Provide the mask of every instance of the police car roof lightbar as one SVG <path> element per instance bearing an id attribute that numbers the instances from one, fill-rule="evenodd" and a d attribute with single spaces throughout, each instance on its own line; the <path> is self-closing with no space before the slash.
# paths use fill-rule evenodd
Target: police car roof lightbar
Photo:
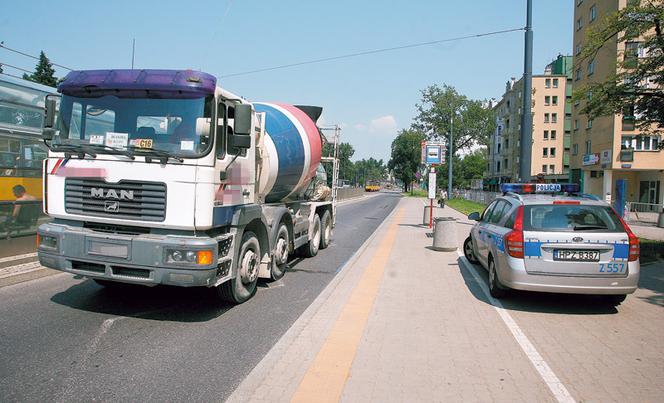
<path id="1" fill-rule="evenodd" d="M 500 185 L 500 190 L 504 193 L 510 192 L 519 194 L 538 193 L 578 193 L 580 189 L 579 185 L 575 183 L 562 183 L 546 184 L 524 183 L 505 183 Z"/>

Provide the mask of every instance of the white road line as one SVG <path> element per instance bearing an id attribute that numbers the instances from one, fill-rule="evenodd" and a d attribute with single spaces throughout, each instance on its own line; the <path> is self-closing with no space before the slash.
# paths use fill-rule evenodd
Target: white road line
<path id="1" fill-rule="evenodd" d="M 36 253 L 31 253 L 19 255 L 4 257 L 5 258 L 0 258 L 0 263 L 8 262 L 27 258 L 36 257 L 38 253 L 34 252 Z"/>
<path id="2" fill-rule="evenodd" d="M 36 262 L 31 262 L 12 266 L 0 268 L 0 279 L 18 274 L 21 274 L 41 269 L 42 267 L 38 261 L 34 261 Z"/>
<path id="3" fill-rule="evenodd" d="M 511 332 L 517 342 L 550 390 L 558 402 L 576 402 L 569 392 L 537 350 L 508 312 L 504 307 L 501 302 L 491 297 L 487 286 L 467 260 L 461 251 L 457 251 L 465 269 L 470 272 L 488 300 L 494 307 L 505 324 Z"/>

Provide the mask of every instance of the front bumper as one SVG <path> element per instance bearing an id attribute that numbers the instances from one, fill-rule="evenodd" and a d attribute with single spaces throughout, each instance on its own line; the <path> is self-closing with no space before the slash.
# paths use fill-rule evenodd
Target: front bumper
<path id="1" fill-rule="evenodd" d="M 86 228 L 58 223 L 49 223 L 40 225 L 38 233 L 41 237 L 48 236 L 58 239 L 55 247 L 39 246 L 38 255 L 40 263 L 45 267 L 93 278 L 152 286 L 160 284 L 189 287 L 196 286 L 215 286 L 230 278 L 231 252 L 232 235 L 225 236 L 221 241 L 228 240 L 228 246 L 220 249 L 220 238 L 148 234 L 130 235 L 97 232 Z M 166 251 L 169 247 L 185 250 L 213 250 L 212 264 L 193 267 L 182 264 L 174 264 L 166 263 Z"/>
<path id="2" fill-rule="evenodd" d="M 622 277 L 578 276 L 553 275 L 528 273 L 525 269 L 523 260 L 507 257 L 502 265 L 497 268 L 499 279 L 503 285 L 513 289 L 531 291 L 557 293 L 610 295 L 629 294 L 634 293 L 638 287 L 638 283 L 640 275 L 640 264 L 638 260 L 634 262 L 628 262 L 627 275 Z"/>

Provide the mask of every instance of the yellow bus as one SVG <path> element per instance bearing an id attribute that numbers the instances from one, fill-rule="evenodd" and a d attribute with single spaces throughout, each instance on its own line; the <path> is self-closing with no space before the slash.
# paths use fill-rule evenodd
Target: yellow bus
<path id="1" fill-rule="evenodd" d="M 365 185 L 365 191 L 368 192 L 375 192 L 380 191 L 381 187 L 379 182 L 377 181 L 368 181 Z"/>

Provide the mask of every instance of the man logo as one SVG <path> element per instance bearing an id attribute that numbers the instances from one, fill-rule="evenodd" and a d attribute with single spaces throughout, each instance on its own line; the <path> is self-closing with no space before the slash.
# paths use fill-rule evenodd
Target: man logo
<path id="1" fill-rule="evenodd" d="M 118 195 L 118 190 L 112 189 L 107 190 L 103 188 L 91 188 L 91 197 L 98 198 L 114 199 L 127 200 L 134 200 L 134 194 L 133 190 L 120 190 Z"/>
<path id="2" fill-rule="evenodd" d="M 119 201 L 105 201 L 104 207 L 104 211 L 106 212 L 115 213 L 119 212 Z"/>

